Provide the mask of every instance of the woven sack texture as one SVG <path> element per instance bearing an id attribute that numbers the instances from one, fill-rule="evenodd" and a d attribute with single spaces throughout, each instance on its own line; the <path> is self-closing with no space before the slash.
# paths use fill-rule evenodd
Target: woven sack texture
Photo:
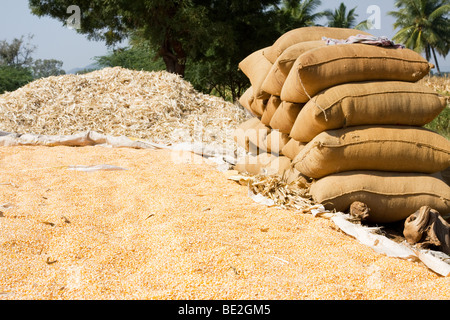
<path id="1" fill-rule="evenodd" d="M 440 172 L 440 175 L 443 180 L 450 186 L 450 167 L 448 167 L 448 168 Z"/>
<path id="2" fill-rule="evenodd" d="M 403 220 L 423 206 L 429 206 L 443 215 L 450 213 L 450 187 L 443 181 L 431 175 L 416 173 L 403 173 L 368 171 L 349 171 L 328 176 L 314 182 L 311 187 L 310 192 L 315 201 L 324 205 L 328 210 L 347 211 L 353 202 L 358 201 L 365 203 L 370 209 L 369 220 L 378 223 L 389 223 Z"/>
<path id="3" fill-rule="evenodd" d="M 261 90 L 261 86 L 272 66 L 272 63 L 269 62 L 263 54 L 263 48 L 254 52 L 248 56 L 239 63 L 239 67 L 242 71 L 248 78 L 253 88 L 253 93 L 255 98 L 262 99 L 267 99 L 271 96 Z"/>
<path id="4" fill-rule="evenodd" d="M 356 170 L 371 170 L 402 172 L 410 172 L 433 173 L 441 171 L 450 166 L 450 141 L 437 133 L 423 128 L 403 126 L 362 126 L 343 129 L 333 130 L 323 132 L 317 136 L 305 146 L 293 161 L 297 170 L 309 177 L 317 179 L 335 173 Z"/>
<path id="5" fill-rule="evenodd" d="M 299 103 L 305 103 L 321 91 L 343 83 L 381 80 L 389 80 L 413 82 L 417 82 L 430 72 L 429 62 L 419 54 L 409 49 L 400 49 L 361 44 L 343 44 L 341 45 L 332 45 L 307 51 L 296 60 L 283 86 L 281 97 L 283 101 Z"/>
<path id="6" fill-rule="evenodd" d="M 272 129 L 276 129 L 283 133 L 289 134 L 296 120 L 301 109 L 303 108 L 304 104 L 291 103 L 289 102 L 283 101 L 280 105 L 276 110 L 272 117 L 269 125 Z"/>
<path id="7" fill-rule="evenodd" d="M 252 111 L 251 106 L 254 100 L 253 92 L 253 88 L 251 87 L 249 87 L 242 95 L 239 99 L 239 103 L 247 110 L 251 113 L 253 114 L 253 109 Z"/>
<path id="8" fill-rule="evenodd" d="M 346 39 L 351 36 L 355 36 L 359 34 L 370 35 L 369 33 L 360 30 L 343 28 L 319 27 L 313 26 L 315 27 L 306 27 L 294 29 L 287 32 L 277 39 L 272 46 L 263 49 L 264 56 L 273 64 L 276 60 L 288 47 L 301 42 L 322 40 L 323 37 L 342 39 Z"/>
<path id="9" fill-rule="evenodd" d="M 254 175 L 256 175 L 264 173 L 268 175 L 283 175 L 286 171 L 291 169 L 291 161 L 288 157 L 278 156 L 268 153 L 262 153 L 256 156 L 252 155 L 248 155 L 239 160 L 237 164 L 234 167 L 234 169 L 242 173 L 248 173 Z"/>
<path id="10" fill-rule="evenodd" d="M 306 104 L 299 114 L 290 133 L 291 137 L 303 142 L 309 142 L 317 135 L 323 131 L 353 126 L 378 124 L 397 125 L 422 126 L 430 122 L 439 115 L 446 106 L 445 98 L 441 96 L 435 91 L 423 85 L 415 83 L 398 81 L 374 81 L 372 82 L 348 83 L 332 87 L 321 92 Z"/>
<path id="11" fill-rule="evenodd" d="M 253 118 L 246 121 L 236 128 L 233 133 L 233 137 L 237 144 L 245 149 L 246 151 L 254 153 L 256 149 L 251 147 L 252 145 L 260 150 L 258 153 L 262 151 L 266 151 L 266 147 L 265 143 L 267 135 L 271 132 L 271 129 L 263 124 L 261 122 L 258 118 Z"/>
<path id="12" fill-rule="evenodd" d="M 262 169 L 270 164 L 274 160 L 278 157 L 269 153 L 262 153 L 258 155 L 248 155 L 240 159 L 239 159 L 238 163 L 234 166 L 234 169 L 242 173 L 248 173 L 254 175 L 260 174 Z"/>
<path id="13" fill-rule="evenodd" d="M 258 118 L 254 117 L 246 121 L 241 124 L 234 130 L 233 134 L 233 138 L 236 143 L 247 151 L 254 150 L 254 148 L 250 148 L 250 143 L 257 147 L 266 150 L 265 143 L 266 136 L 270 133 L 270 129 L 262 124 Z"/>
<path id="14" fill-rule="evenodd" d="M 294 160 L 296 157 L 300 152 L 306 145 L 306 143 L 300 142 L 296 140 L 291 138 L 282 149 L 282 154 L 286 156 L 292 160 Z"/>
<path id="15" fill-rule="evenodd" d="M 268 100 L 263 113 L 261 117 L 261 122 L 267 126 L 270 126 L 270 122 L 274 114 L 280 105 L 282 101 L 281 101 L 280 97 L 276 96 L 271 96 Z"/>
<path id="16" fill-rule="evenodd" d="M 256 117 L 261 118 L 266 108 L 266 107 L 268 100 L 266 100 L 255 98 L 252 102 L 252 103 L 250 107 L 252 111 L 252 112 Z"/>
<path id="17" fill-rule="evenodd" d="M 265 174 L 270 175 L 283 175 L 292 168 L 292 160 L 284 156 L 277 156 L 276 158 L 272 159 L 270 163 L 264 167 L 265 171 L 264 169 Z"/>
<path id="18" fill-rule="evenodd" d="M 267 136 L 266 138 L 265 145 L 268 153 L 281 154 L 282 154 L 282 150 L 287 143 L 288 143 L 290 139 L 288 134 L 282 133 L 277 130 L 272 130 Z"/>
<path id="19" fill-rule="evenodd" d="M 280 96 L 285 81 L 293 65 L 299 56 L 308 51 L 319 47 L 323 47 L 327 45 L 325 41 L 321 40 L 317 41 L 313 41 L 301 42 L 293 45 L 288 48 L 280 55 L 272 66 L 263 83 L 261 88 L 265 92 L 275 95 Z"/>

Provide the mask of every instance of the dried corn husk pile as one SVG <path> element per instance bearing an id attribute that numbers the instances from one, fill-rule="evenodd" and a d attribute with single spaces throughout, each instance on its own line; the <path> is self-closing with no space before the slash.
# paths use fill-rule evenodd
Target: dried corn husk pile
<path id="1" fill-rule="evenodd" d="M 263 196 L 265 200 L 270 202 L 270 206 L 276 206 L 285 209 L 292 209 L 302 213 L 311 213 L 311 210 L 315 209 L 319 206 L 313 202 L 309 193 L 310 183 L 305 179 L 300 179 L 293 181 L 289 181 L 286 175 L 279 175 L 255 174 L 241 173 L 236 170 L 229 170 L 229 179 L 239 182 L 242 185 L 248 186 L 250 196 Z"/>
<path id="2" fill-rule="evenodd" d="M 199 139 L 205 143 L 219 143 L 231 148 L 234 144 L 228 132 L 246 117 L 246 112 L 236 105 L 219 98 L 197 92 L 190 83 L 178 76 L 164 71 L 156 72 L 134 71 L 116 67 L 107 68 L 82 75 L 66 75 L 39 79 L 13 92 L 0 95 L 0 130 L 8 132 L 54 135 L 68 135 L 91 130 L 115 136 L 123 135 L 165 144 L 183 142 Z"/>

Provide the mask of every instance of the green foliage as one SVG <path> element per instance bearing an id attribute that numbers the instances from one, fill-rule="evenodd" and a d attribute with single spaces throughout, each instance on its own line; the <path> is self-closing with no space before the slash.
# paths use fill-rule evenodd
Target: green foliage
<path id="1" fill-rule="evenodd" d="M 0 94 L 1 94 L 7 91 L 10 92 L 15 90 L 32 81 L 33 79 L 32 73 L 30 69 L 22 67 L 9 66 L 5 65 L 0 65 Z"/>
<path id="2" fill-rule="evenodd" d="M 99 68 L 87 68 L 83 69 L 76 71 L 75 75 L 80 75 L 87 74 L 93 72 L 97 70 L 99 70 Z"/>
<path id="3" fill-rule="evenodd" d="M 25 41 L 23 36 L 20 38 L 15 38 L 9 44 L 6 40 L 0 41 L 0 94 L 1 94 L 7 91 L 13 91 L 33 80 L 32 72 L 30 67 L 32 63 L 31 55 L 35 48 Z M 32 38 L 30 35 L 28 39 Z"/>
<path id="4" fill-rule="evenodd" d="M 33 60 L 31 56 L 34 51 L 36 47 L 31 45 L 30 42 L 33 36 L 29 34 L 27 43 L 25 40 L 25 37 L 15 38 L 9 43 L 6 40 L 0 41 L 0 65 L 5 65 L 17 67 L 27 67 L 31 66 Z"/>
<path id="5" fill-rule="evenodd" d="M 359 15 L 355 13 L 356 7 L 347 12 L 347 8 L 344 3 L 340 3 L 340 7 L 333 11 L 329 10 L 324 11 L 324 15 L 328 18 L 328 27 L 347 28 L 353 28 L 356 24 L 356 17 Z"/>
<path id="6" fill-rule="evenodd" d="M 425 127 L 438 133 L 442 135 L 448 139 L 450 139 L 450 105 L 446 105 L 448 106 L 441 112 L 441 114 L 430 123 L 425 126 Z"/>
<path id="7" fill-rule="evenodd" d="M 0 41 L 0 65 L 1 69 L 0 85 L 1 91 L 12 91 L 34 79 L 65 74 L 65 72 L 62 68 L 63 62 L 53 59 L 43 59 L 33 60 L 32 55 L 37 46 L 32 46 L 30 42 L 33 36 L 29 34 L 28 41 L 25 41 L 25 37 L 16 38 L 9 42 L 5 41 L 7 40 Z"/>
<path id="8" fill-rule="evenodd" d="M 209 63 L 190 63 L 188 66 L 185 78 L 198 90 L 202 92 L 219 96 L 226 100 L 234 102 L 239 98 L 250 85 L 248 78 L 243 73 L 237 69 L 235 64 L 230 62 L 223 64 L 223 62 L 216 61 L 212 61 Z"/>
<path id="9" fill-rule="evenodd" d="M 316 12 L 317 8 L 321 5 L 322 1 L 320 0 L 282 0 L 281 3 L 280 13 L 283 19 L 283 23 L 280 24 L 280 31 L 283 33 L 290 30 L 297 28 L 310 26 L 314 26 L 316 24 L 316 20 L 324 16 L 324 12 Z"/>
<path id="10" fill-rule="evenodd" d="M 36 79 L 52 76 L 57 76 L 65 74 L 65 72 L 62 68 L 63 62 L 58 60 L 52 59 L 39 59 L 34 61 L 32 65 L 32 69 L 33 77 Z"/>
<path id="11" fill-rule="evenodd" d="M 273 41 L 278 32 L 265 32 L 274 29 L 270 18 L 274 11 L 271 6 L 275 5 L 278 1 L 274 0 L 265 0 L 261 1 L 249 0 L 140 0 L 133 1 L 123 0 L 106 1 L 101 0 L 78 0 L 76 4 L 81 8 L 81 28 L 76 31 L 87 35 L 90 39 L 106 41 L 107 45 L 112 45 L 128 37 L 130 32 L 139 32 L 141 38 L 146 40 L 165 64 L 167 71 L 184 75 L 186 65 L 189 60 L 197 62 L 203 59 L 210 59 L 212 54 L 217 54 L 219 49 L 230 59 L 235 59 L 246 54 L 250 53 L 248 42 L 254 45 L 257 40 L 261 41 L 260 45 Z M 28 0 L 33 14 L 53 17 L 65 24 L 68 17 L 67 8 L 73 4 L 73 0 Z"/>
<path id="12" fill-rule="evenodd" d="M 148 48 L 144 48 L 141 46 L 131 46 L 133 47 L 128 47 L 116 49 L 108 55 L 104 56 L 94 57 L 99 67 L 113 67 L 120 66 L 128 69 L 135 70 L 151 71 L 160 70 L 166 69 L 162 60 L 157 58 L 152 58 L 155 54 Z"/>
<path id="13" fill-rule="evenodd" d="M 175 0 L 171 1 L 161 0 L 142 0 L 136 1 L 116 0 L 112 1 L 96 0 L 78 0 L 76 4 L 81 9 L 81 28 L 76 31 L 87 35 L 90 39 L 106 41 L 107 45 L 112 45 L 128 37 L 130 31 L 140 30 L 144 38 L 149 41 L 165 62 L 167 70 L 183 75 L 187 58 L 197 50 L 203 50 L 204 40 L 207 30 L 204 25 L 204 15 L 202 10 L 194 5 L 192 0 Z M 32 13 L 41 16 L 49 16 L 57 19 L 65 24 L 68 17 L 66 11 L 69 6 L 73 4 L 73 0 L 29 0 Z"/>
<path id="14" fill-rule="evenodd" d="M 247 78 L 238 68 L 239 62 L 256 50 L 272 45 L 282 33 L 274 26 L 279 25 L 281 18 L 275 8 L 269 5 L 275 1 L 260 1 L 217 0 L 213 1 L 203 1 L 208 23 L 208 30 L 206 50 L 198 53 L 188 64 L 186 79 L 192 83 L 195 88 L 206 93 L 214 93 L 233 101 L 239 97 L 250 84 Z M 207 3 L 212 4 L 207 7 Z"/>
<path id="15" fill-rule="evenodd" d="M 436 56 L 436 52 L 445 57 L 448 53 L 450 49 L 450 21 L 449 17 L 450 11 L 450 5 L 447 0 L 397 0 L 395 4 L 399 10 L 388 13 L 397 19 L 393 26 L 400 29 L 394 37 L 393 40 L 403 43 L 407 47 L 420 53 L 424 52 L 428 61 L 431 59 L 431 55 L 433 54 L 438 72 L 440 74 L 440 69 Z"/>

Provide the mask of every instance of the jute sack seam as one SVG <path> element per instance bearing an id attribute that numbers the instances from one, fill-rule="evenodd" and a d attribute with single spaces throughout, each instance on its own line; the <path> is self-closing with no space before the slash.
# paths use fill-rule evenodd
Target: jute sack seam
<path id="1" fill-rule="evenodd" d="M 410 196 L 421 195 L 438 196 L 434 193 L 424 191 L 412 192 L 392 193 L 385 191 L 382 192 L 368 189 L 361 189 L 359 188 L 354 190 L 342 193 L 339 194 L 339 198 L 340 197 L 358 192 L 370 193 L 373 194 L 385 196 L 395 196 L 393 197 Z M 446 198 L 441 195 L 438 197 L 445 201 L 450 201 L 450 198 Z M 327 200 L 335 198 L 336 197 L 331 197 Z"/>
<path id="2" fill-rule="evenodd" d="M 348 60 L 352 61 L 357 60 L 365 60 L 370 59 L 370 60 L 374 59 L 383 60 L 390 60 L 420 64 L 425 64 L 430 65 L 427 61 L 422 62 L 417 60 L 413 60 L 402 58 L 393 57 L 379 56 L 368 57 L 366 56 L 359 57 L 357 56 L 347 56 L 343 57 L 341 56 L 339 57 L 314 63 L 299 64 L 298 66 L 298 70 L 300 70 L 306 68 L 318 66 L 332 62 L 339 61 Z M 397 49 L 400 50 L 402 49 Z"/>
<path id="3" fill-rule="evenodd" d="M 333 199 L 341 197 L 348 195 L 354 194 L 355 192 L 362 193 L 374 194 L 384 196 L 389 196 L 393 197 L 400 196 L 400 197 L 409 196 L 428 195 L 436 197 L 437 196 L 442 200 L 446 202 L 450 202 L 450 198 L 446 198 L 441 195 L 436 195 L 436 193 L 426 192 L 410 192 L 394 193 L 390 193 L 385 191 L 381 192 L 368 189 L 363 189 L 357 188 L 357 189 L 350 191 L 342 193 L 339 193 L 339 195 L 325 199 L 324 199 L 320 202 L 325 203 Z"/>
<path id="4" fill-rule="evenodd" d="M 295 60 L 289 59 L 280 59 L 278 63 L 278 65 L 287 64 L 285 63 L 289 62 L 295 63 Z M 278 68 L 279 71 L 286 76 L 287 76 L 289 72 L 286 73 L 282 72 L 280 68 Z M 299 55 L 297 58 L 297 60 L 299 56 L 300 57 Z"/>
<path id="5" fill-rule="evenodd" d="M 349 146 L 360 145 L 364 144 L 364 145 L 380 143 L 399 143 L 404 144 L 417 145 L 417 147 L 425 147 L 433 151 L 442 152 L 450 156 L 450 152 L 445 149 L 435 147 L 435 146 L 419 142 L 406 141 L 402 140 L 376 140 L 370 139 L 372 140 L 367 140 L 355 142 L 346 143 L 337 145 L 321 143 L 322 142 L 315 142 L 313 147 L 308 150 L 308 151 L 304 153 L 302 158 L 297 160 L 295 163 L 301 162 L 311 153 L 312 153 L 314 148 L 344 148 Z"/>
<path id="6" fill-rule="evenodd" d="M 369 220 L 376 222 L 395 222 L 406 218 L 422 206 L 428 205 L 437 210 L 442 214 L 450 213 L 450 189 L 444 181 L 435 175 L 372 170 L 355 170 L 353 171 L 330 175 L 315 181 L 311 186 L 310 193 L 315 201 L 324 205 L 328 209 L 334 209 L 338 211 L 348 210 L 352 202 L 359 201 L 368 205 L 370 209 Z"/>
<path id="7" fill-rule="evenodd" d="M 298 71 L 298 76 L 300 83 L 301 87 L 303 90 L 303 92 L 299 91 L 300 88 L 298 87 L 293 88 L 295 91 L 301 95 L 306 95 L 309 99 L 310 102 L 311 100 L 314 104 L 324 115 L 325 120 L 328 121 L 328 117 L 326 113 L 326 110 L 324 109 L 315 101 L 313 99 L 306 89 L 305 85 L 304 85 L 299 72 Z M 305 102 L 304 105 L 308 102 Z"/>
<path id="8" fill-rule="evenodd" d="M 365 97 L 381 95 L 388 94 L 409 94 L 413 93 L 416 94 L 418 93 L 424 95 L 429 95 L 435 97 L 435 96 L 439 97 L 439 94 L 435 93 L 428 92 L 422 91 L 413 91 L 415 92 L 400 90 L 391 90 L 393 91 L 376 92 L 372 93 L 360 94 L 351 94 L 343 96 L 337 99 L 330 103 L 329 104 L 328 106 L 322 107 L 325 111 L 331 109 L 344 100 L 350 98 L 361 98 Z M 316 116 L 317 116 L 324 112 L 318 108 L 320 110 L 316 110 L 315 115 Z M 314 101 L 312 103 L 316 103 L 319 98 L 316 94 Z"/>
<path id="9" fill-rule="evenodd" d="M 300 87 L 297 87 L 291 88 L 301 95 L 305 95 L 306 94 L 311 101 L 312 99 L 312 98 L 308 93 L 305 87 L 301 78 L 301 76 L 299 72 L 298 72 L 301 68 L 301 65 L 299 65 L 298 69 L 297 67 L 297 71 L 298 77 L 301 85 L 301 89 L 303 89 L 303 91 L 300 91 Z M 319 110 L 321 107 L 317 105 L 315 101 L 312 102 L 315 104 L 319 107 Z M 292 68 L 291 71 L 292 73 Z M 326 118 L 326 115 L 325 116 Z"/>
<path id="10" fill-rule="evenodd" d="M 322 27 L 313 26 L 309 27 L 304 27 L 290 30 L 279 37 L 273 44 L 273 45 L 264 49 L 264 54 L 270 62 L 274 63 L 279 56 L 288 48 L 293 45 L 304 42 L 313 41 L 321 41 L 324 36 L 334 38 L 340 37 L 343 38 L 347 38 L 350 36 L 356 36 L 357 34 L 372 35 L 364 31 L 348 28 Z"/>

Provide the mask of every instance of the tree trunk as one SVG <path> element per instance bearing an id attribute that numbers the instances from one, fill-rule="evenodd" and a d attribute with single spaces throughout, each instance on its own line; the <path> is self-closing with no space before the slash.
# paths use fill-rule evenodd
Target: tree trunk
<path id="1" fill-rule="evenodd" d="M 177 74 L 183 77 L 184 77 L 185 73 L 185 64 L 179 62 L 179 59 L 174 55 L 169 52 L 170 53 L 161 54 L 163 60 L 166 66 L 166 71 Z"/>
<path id="2" fill-rule="evenodd" d="M 187 56 L 183 48 L 181 43 L 179 41 L 170 39 L 169 36 L 166 35 L 165 39 L 160 49 L 159 53 L 163 60 L 166 66 L 166 71 L 177 74 L 184 77 L 185 73 L 186 63 Z"/>
<path id="3" fill-rule="evenodd" d="M 431 50 L 433 54 L 436 65 L 437 71 L 440 76 L 441 74 L 441 73 L 439 65 L 436 54 L 434 47 L 431 47 Z"/>

